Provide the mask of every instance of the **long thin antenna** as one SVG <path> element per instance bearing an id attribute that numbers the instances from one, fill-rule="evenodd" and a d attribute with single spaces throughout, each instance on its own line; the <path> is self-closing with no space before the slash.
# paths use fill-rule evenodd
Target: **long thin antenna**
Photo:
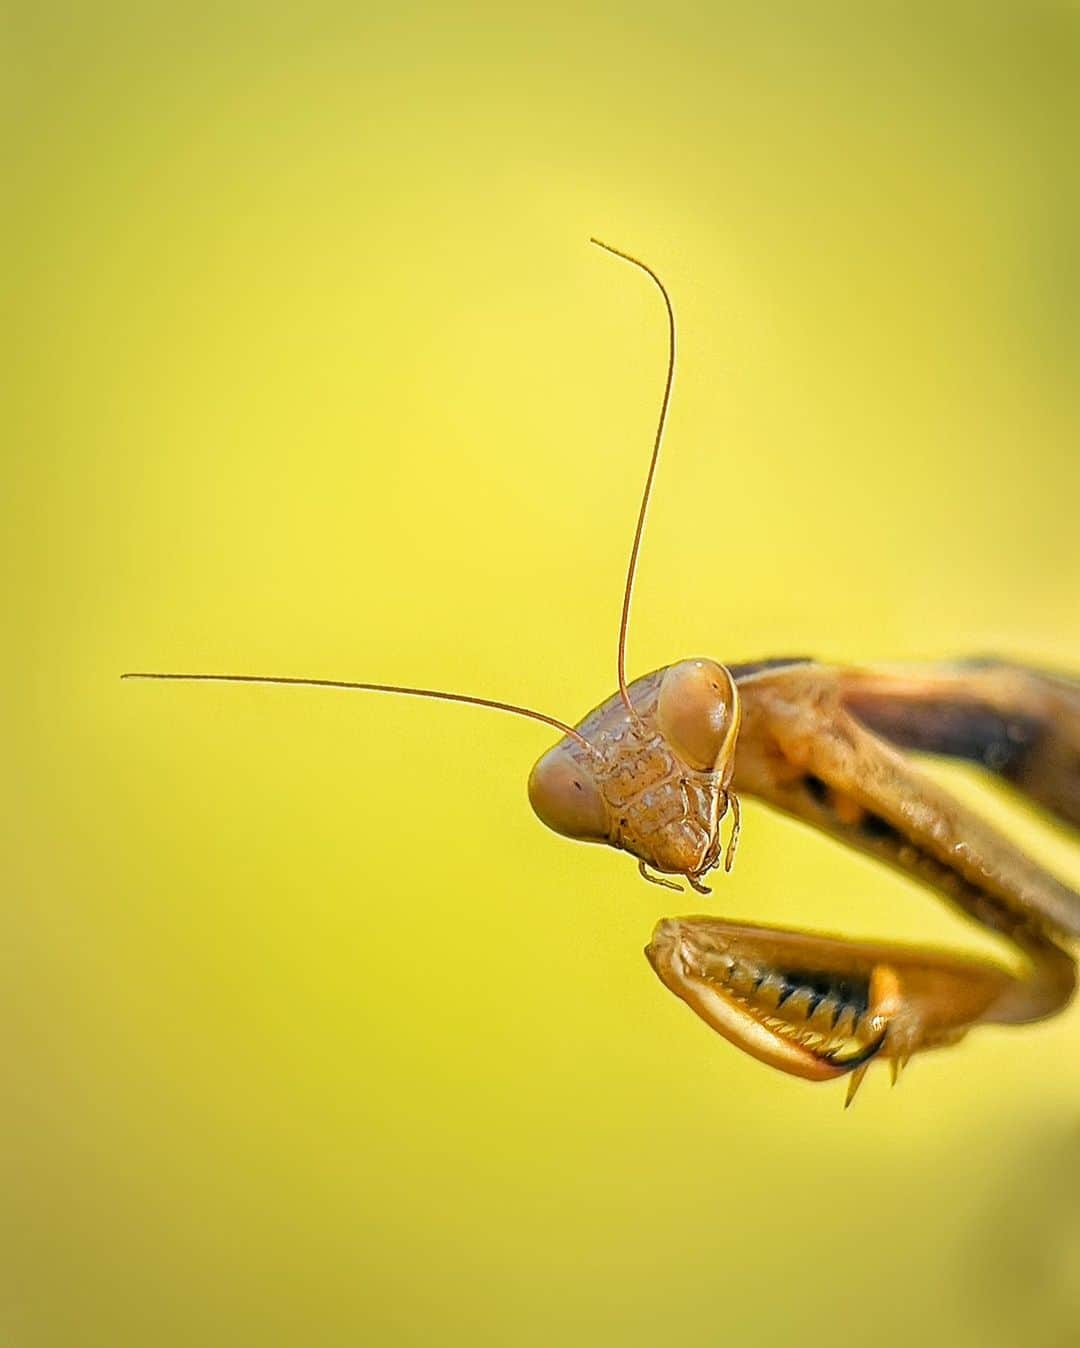
<path id="1" fill-rule="evenodd" d="M 530 708 L 490 699 L 444 691 L 386 684 L 299 677 L 193 673 L 128 672 L 121 675 L 122 679 L 218 682 L 312 687 L 368 691 L 407 695 L 484 707 L 519 715 L 551 726 L 574 740 L 590 752 L 596 753 L 595 747 L 575 729 L 557 719 Z"/>
<path id="2" fill-rule="evenodd" d="M 631 602 L 639 551 L 661 445 L 673 383 L 676 353 L 676 332 L 675 317 L 669 295 L 658 275 L 646 264 L 637 258 L 594 237 L 590 242 L 637 267 L 648 275 L 660 290 L 667 310 L 669 333 L 669 351 L 666 377 L 653 449 L 640 506 L 627 573 L 619 632 L 617 669 L 620 694 L 623 702 L 633 718 L 637 719 L 637 713 L 630 700 L 625 675 L 625 652 Z"/>

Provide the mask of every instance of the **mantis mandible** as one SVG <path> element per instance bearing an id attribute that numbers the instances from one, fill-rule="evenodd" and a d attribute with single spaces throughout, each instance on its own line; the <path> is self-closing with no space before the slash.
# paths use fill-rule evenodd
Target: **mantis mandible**
<path id="1" fill-rule="evenodd" d="M 1073 826 L 1080 826 L 1080 682 L 995 660 L 877 669 L 834 667 L 799 658 L 726 665 L 707 658 L 689 658 L 627 682 L 626 649 L 634 581 L 674 381 L 677 328 L 670 296 L 657 274 L 640 260 L 593 238 L 592 242 L 649 276 L 664 300 L 668 329 L 668 359 L 659 416 L 629 557 L 618 635 L 617 692 L 574 725 L 528 707 L 444 690 L 339 680 L 254 675 L 132 672 L 123 678 L 267 684 L 383 692 L 463 703 L 531 718 L 559 731 L 561 738 L 534 765 L 527 785 L 532 808 L 545 825 L 570 839 L 608 844 L 633 856 L 644 879 L 678 891 L 677 876 L 702 895 L 709 872 L 733 865 L 740 828 L 739 793 L 748 793 L 907 874 L 1010 942 L 1019 956 L 1017 970 L 919 947 L 863 942 L 691 915 L 660 920 L 644 953 L 660 979 L 715 1031 L 765 1064 L 810 1081 L 848 1076 L 848 1105 L 874 1058 L 889 1061 L 894 1081 L 912 1054 L 957 1042 L 975 1025 L 1035 1022 L 1062 1011 L 1076 989 L 1076 965 L 1067 945 L 1080 935 L 1080 897 L 911 765 L 901 748 L 969 760 L 995 773 Z M 721 826 L 731 816 L 726 846 Z"/>

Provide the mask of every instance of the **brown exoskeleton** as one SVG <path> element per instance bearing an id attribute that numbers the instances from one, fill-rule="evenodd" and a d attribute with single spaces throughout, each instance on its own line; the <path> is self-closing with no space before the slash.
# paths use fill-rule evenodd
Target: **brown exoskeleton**
<path id="1" fill-rule="evenodd" d="M 660 921 L 645 952 L 657 975 L 713 1029 L 763 1062 L 811 1081 L 849 1075 L 849 1103 L 872 1058 L 889 1059 L 894 1076 L 914 1052 L 954 1043 L 976 1024 L 1029 1022 L 1051 1016 L 1066 1006 L 1075 988 L 1076 968 L 1066 944 L 1080 935 L 1080 898 L 908 763 L 898 749 L 907 748 L 974 761 L 991 770 L 1073 825 L 1080 825 L 1080 683 L 1013 665 L 991 662 L 870 670 L 827 667 L 802 658 L 726 666 L 709 659 L 687 659 L 626 683 L 626 638 L 637 561 L 672 388 L 675 360 L 675 321 L 670 299 L 658 276 L 638 259 L 592 240 L 650 275 L 664 299 L 670 348 L 660 414 L 629 560 L 618 640 L 618 692 L 573 726 L 516 704 L 435 690 L 334 680 L 242 675 L 141 673 L 123 677 L 315 686 L 401 693 L 494 708 L 538 720 L 561 731 L 561 739 L 536 762 L 529 779 L 529 800 L 541 821 L 572 839 L 605 843 L 634 855 L 644 878 L 677 890 L 676 876 L 706 895 L 705 877 L 722 863 L 730 871 L 739 831 L 739 792 L 749 793 L 922 881 L 978 922 L 1011 940 L 1025 966 L 1019 972 L 922 948 L 867 943 L 693 916 Z M 726 848 L 720 834 L 729 810 L 733 819 Z"/>

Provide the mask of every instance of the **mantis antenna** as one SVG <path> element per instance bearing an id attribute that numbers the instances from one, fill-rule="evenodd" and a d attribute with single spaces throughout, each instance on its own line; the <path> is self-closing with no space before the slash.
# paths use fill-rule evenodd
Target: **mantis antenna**
<path id="1" fill-rule="evenodd" d="M 623 703 L 633 719 L 638 720 L 638 714 L 630 699 L 625 674 L 625 652 L 631 602 L 640 546 L 667 417 L 674 376 L 676 352 L 676 328 L 673 308 L 667 290 L 657 274 L 648 265 L 629 254 L 593 237 L 591 243 L 630 263 L 648 275 L 659 289 L 667 310 L 669 337 L 668 361 L 663 394 L 653 448 L 639 510 L 628 567 L 623 600 L 618 641 L 617 670 L 620 695 Z"/>
<path id="2" fill-rule="evenodd" d="M 122 675 L 122 679 L 148 679 L 180 681 L 220 682 L 341 689 L 390 693 L 473 705 L 511 713 L 549 725 L 594 754 L 597 750 L 580 732 L 558 719 L 533 709 L 506 702 L 446 691 L 388 684 L 297 677 L 230 674 L 132 671 Z M 633 719 L 637 721 L 638 715 L 630 699 L 625 674 L 625 651 L 630 609 L 639 551 L 667 416 L 674 376 L 676 345 L 675 317 L 669 295 L 657 274 L 641 260 L 592 237 L 590 242 L 637 267 L 651 278 L 660 291 L 668 312 L 669 348 L 666 377 L 655 439 L 636 524 L 626 579 L 619 630 L 617 671 L 621 699 Z"/>
<path id="3" fill-rule="evenodd" d="M 136 672 L 122 673 L 121 679 L 220 682 L 343 689 L 392 693 L 467 704 L 503 711 L 544 723 L 560 731 L 594 754 L 595 748 L 578 731 L 557 719 L 530 708 L 500 701 L 446 691 L 376 683 L 300 677 L 202 673 Z"/>

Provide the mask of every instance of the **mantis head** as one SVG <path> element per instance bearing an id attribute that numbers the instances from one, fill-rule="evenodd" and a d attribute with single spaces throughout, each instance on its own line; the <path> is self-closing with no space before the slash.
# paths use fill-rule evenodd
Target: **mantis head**
<path id="1" fill-rule="evenodd" d="M 684 877 L 701 891 L 701 878 L 718 863 L 721 849 L 720 824 L 734 798 L 729 792 L 740 719 L 739 693 L 729 670 L 711 659 L 687 659 L 633 683 L 625 704 L 619 694 L 588 715 L 578 727 L 580 739 L 565 737 L 536 762 L 529 779 L 529 799 L 538 818 L 557 833 L 578 840 L 603 842 L 635 855 L 641 866 Z M 728 867 L 734 851 L 729 844 Z"/>

